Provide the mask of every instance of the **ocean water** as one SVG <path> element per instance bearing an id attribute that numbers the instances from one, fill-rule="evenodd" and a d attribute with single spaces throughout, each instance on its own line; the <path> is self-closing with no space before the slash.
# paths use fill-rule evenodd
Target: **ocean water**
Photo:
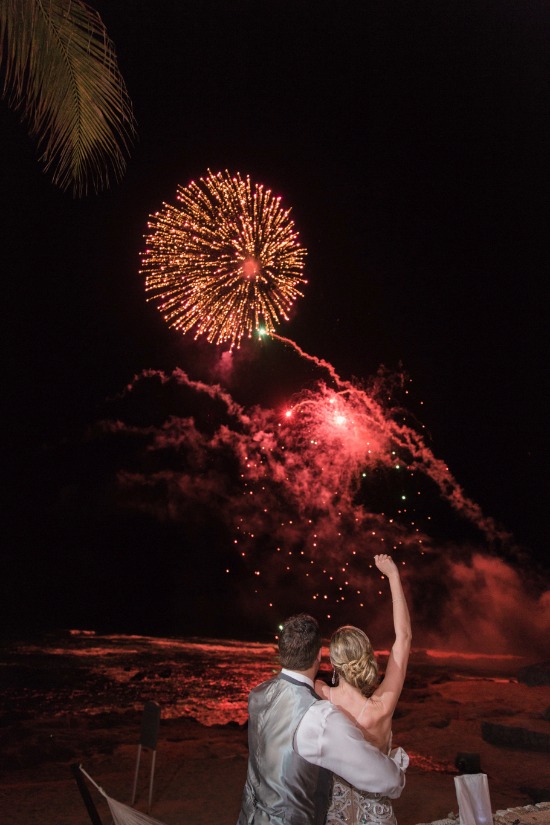
<path id="1" fill-rule="evenodd" d="M 250 688 L 279 671 L 276 643 L 259 643 L 234 640 L 167 638 L 126 635 L 101 635 L 91 631 L 73 630 L 46 635 L 39 639 L 3 645 L 0 656 L 0 721 L 6 725 L 18 720 L 65 719 L 69 725 L 73 717 L 91 717 L 109 714 L 119 717 L 142 710 L 144 703 L 150 700 L 159 702 L 163 719 L 191 717 L 206 725 L 245 724 L 247 716 L 247 699 Z M 486 657 L 441 651 L 416 650 L 412 653 L 408 681 L 412 685 L 440 678 L 444 674 L 454 679 L 482 679 L 515 681 L 514 674 L 524 662 L 517 657 Z M 378 651 L 378 656 L 382 669 L 387 651 Z"/>

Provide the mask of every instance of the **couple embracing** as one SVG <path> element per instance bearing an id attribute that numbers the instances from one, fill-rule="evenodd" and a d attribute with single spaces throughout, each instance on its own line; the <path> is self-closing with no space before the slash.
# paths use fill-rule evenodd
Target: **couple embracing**
<path id="1" fill-rule="evenodd" d="M 391 799 L 398 797 L 403 789 L 408 758 L 401 748 L 391 749 L 391 719 L 404 682 L 411 641 L 410 620 L 397 566 L 388 555 L 375 556 L 376 566 L 389 580 L 392 595 L 395 638 L 383 681 L 378 685 L 376 660 L 368 637 L 358 628 L 347 626 L 336 631 L 330 642 L 330 659 L 334 669 L 333 685 L 338 675 L 338 685 L 330 688 L 320 681 L 315 682 L 321 658 L 321 637 L 316 619 L 306 614 L 294 616 L 285 622 L 279 638 L 279 657 L 282 668 L 278 675 L 254 688 L 250 693 L 248 734 L 249 752 L 248 770 L 238 825 L 359 825 L 363 823 L 396 825 Z"/>

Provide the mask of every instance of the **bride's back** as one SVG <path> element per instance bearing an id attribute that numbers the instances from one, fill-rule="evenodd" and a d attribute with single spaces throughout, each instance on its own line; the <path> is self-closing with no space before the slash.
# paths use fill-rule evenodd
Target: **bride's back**
<path id="1" fill-rule="evenodd" d="M 391 725 L 393 708 L 386 708 L 383 697 L 374 694 L 367 699 L 358 689 L 341 679 L 340 684 L 336 687 L 331 688 L 320 682 L 316 683 L 317 692 L 345 713 L 363 733 L 364 738 L 384 753 L 388 753 L 391 746 Z"/>

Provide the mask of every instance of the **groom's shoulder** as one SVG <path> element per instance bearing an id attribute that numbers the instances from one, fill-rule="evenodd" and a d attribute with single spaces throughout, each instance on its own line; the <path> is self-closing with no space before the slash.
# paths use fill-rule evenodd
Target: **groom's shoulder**
<path id="1" fill-rule="evenodd" d="M 280 678 L 280 674 L 277 674 L 262 682 L 251 689 L 250 694 L 259 694 L 264 693 L 271 690 L 277 689 L 280 685 L 282 681 Z"/>

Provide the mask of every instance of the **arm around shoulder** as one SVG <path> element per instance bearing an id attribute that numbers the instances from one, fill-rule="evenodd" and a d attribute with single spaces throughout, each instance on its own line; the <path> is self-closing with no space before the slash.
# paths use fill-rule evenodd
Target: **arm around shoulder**
<path id="1" fill-rule="evenodd" d="M 394 799 L 400 795 L 405 784 L 404 770 L 390 758 L 382 754 L 376 747 L 365 741 L 361 733 L 343 713 L 329 703 L 322 701 L 311 706 L 302 719 L 295 734 L 294 750 L 307 761 L 329 770 L 341 777 L 360 790 L 383 794 Z"/>

